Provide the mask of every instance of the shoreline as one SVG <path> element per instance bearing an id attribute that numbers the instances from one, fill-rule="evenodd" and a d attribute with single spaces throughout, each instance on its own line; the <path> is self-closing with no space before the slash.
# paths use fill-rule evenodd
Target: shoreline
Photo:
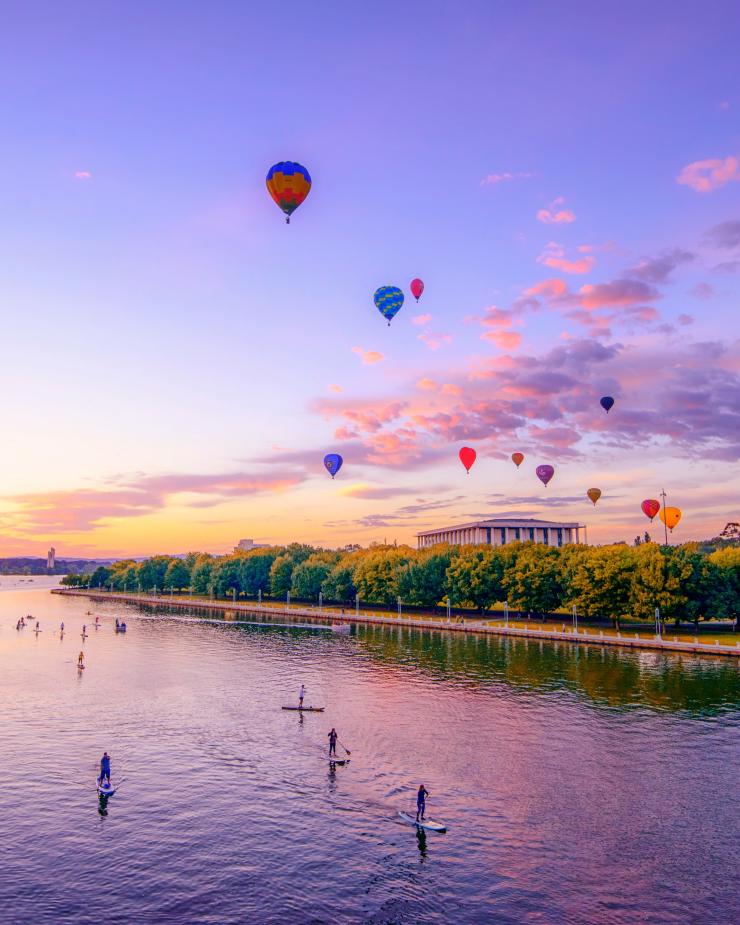
<path id="1" fill-rule="evenodd" d="M 479 621 L 452 624 L 442 620 L 399 618 L 366 611 L 346 613 L 340 613 L 308 607 L 275 607 L 244 602 L 229 602 L 143 594 L 73 589 L 52 588 L 49 593 L 75 597 L 85 597 L 95 600 L 192 610 L 197 609 L 224 612 L 236 612 L 275 617 L 280 615 L 332 623 L 394 626 L 415 629 L 560 641 L 582 644 L 727 657 L 740 657 L 740 643 L 733 646 L 711 643 L 672 641 L 664 637 L 648 636 L 643 639 L 638 636 L 604 635 L 603 631 L 597 633 L 533 629 L 521 627 L 493 625 Z"/>

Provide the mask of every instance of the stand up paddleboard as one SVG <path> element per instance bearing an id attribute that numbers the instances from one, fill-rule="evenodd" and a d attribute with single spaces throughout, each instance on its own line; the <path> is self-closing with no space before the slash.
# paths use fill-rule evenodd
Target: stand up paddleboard
<path id="1" fill-rule="evenodd" d="M 329 763 L 334 764 L 343 765 L 349 763 L 350 759 L 348 758 L 341 758 L 333 756 L 329 756 Z"/>
<path id="2" fill-rule="evenodd" d="M 447 831 L 446 826 L 441 823 L 428 819 L 421 820 L 417 821 L 414 815 L 399 811 L 398 815 L 405 823 L 427 830 L 440 833 L 444 833 Z"/>
<path id="3" fill-rule="evenodd" d="M 324 712 L 325 708 L 323 707 L 305 706 L 301 707 L 301 706 L 284 705 L 281 709 L 285 710 L 305 712 Z"/>
<path id="4" fill-rule="evenodd" d="M 117 788 L 106 782 L 101 785 L 100 778 L 96 778 L 96 788 L 99 795 L 108 797 L 113 795 L 116 791 Z"/>

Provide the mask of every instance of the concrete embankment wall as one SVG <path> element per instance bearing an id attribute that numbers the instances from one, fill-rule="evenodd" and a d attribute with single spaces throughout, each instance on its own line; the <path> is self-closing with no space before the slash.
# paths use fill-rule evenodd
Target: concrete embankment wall
<path id="1" fill-rule="evenodd" d="M 186 610 L 227 611 L 260 616 L 297 618 L 325 623 L 329 620 L 333 623 L 380 625 L 451 632 L 557 640 L 573 643 L 680 652 L 713 656 L 740 657 L 740 646 L 693 642 L 672 641 L 664 637 L 651 636 L 643 638 L 607 635 L 582 632 L 577 633 L 488 624 L 478 621 L 468 621 L 464 623 L 448 623 L 441 620 L 400 618 L 364 611 L 358 614 L 353 611 L 343 613 L 307 607 L 291 607 L 281 608 L 244 602 L 228 603 L 228 602 L 154 595 L 70 589 L 53 589 L 51 593 L 87 597 L 91 599 Z"/>

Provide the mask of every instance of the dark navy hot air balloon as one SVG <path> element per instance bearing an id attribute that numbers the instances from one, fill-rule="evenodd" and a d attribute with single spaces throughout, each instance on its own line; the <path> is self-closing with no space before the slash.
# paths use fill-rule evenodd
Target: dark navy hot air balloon
<path id="1" fill-rule="evenodd" d="M 600 399 L 600 404 L 605 411 L 609 413 L 615 402 L 614 398 L 610 396 L 605 396 Z"/>
<path id="2" fill-rule="evenodd" d="M 333 479 L 342 467 L 343 459 L 341 455 L 334 453 L 330 453 L 325 456 L 323 461 L 325 467 Z"/>
<path id="3" fill-rule="evenodd" d="M 387 321 L 389 326 L 391 322 L 402 306 L 404 301 L 404 294 L 398 287 L 390 286 L 382 286 L 374 294 L 374 302 L 379 311 Z"/>

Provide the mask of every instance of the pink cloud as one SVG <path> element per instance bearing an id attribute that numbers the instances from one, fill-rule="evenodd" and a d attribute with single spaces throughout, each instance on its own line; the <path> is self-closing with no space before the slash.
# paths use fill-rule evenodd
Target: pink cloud
<path id="1" fill-rule="evenodd" d="M 578 246 L 577 250 L 582 253 L 608 253 L 616 251 L 617 247 L 614 241 L 608 241 L 601 244 L 586 244 Z"/>
<path id="2" fill-rule="evenodd" d="M 343 390 L 341 386 L 337 384 L 331 384 L 328 386 L 328 390 L 334 393 L 341 393 Z"/>
<path id="3" fill-rule="evenodd" d="M 443 346 L 451 343 L 453 339 L 452 335 L 443 333 L 434 334 L 426 332 L 418 335 L 418 339 L 422 341 L 431 350 L 436 350 Z"/>
<path id="4" fill-rule="evenodd" d="M 537 212 L 536 216 L 539 221 L 548 224 L 573 223 L 576 219 L 576 215 L 570 209 L 559 209 L 558 207 L 564 204 L 565 200 L 564 197 L 558 197 L 550 203 L 549 207 L 541 209 Z"/>
<path id="5" fill-rule="evenodd" d="M 715 295 L 715 291 L 711 284 L 704 282 L 699 282 L 689 291 L 691 295 L 704 300 L 712 298 Z"/>
<path id="6" fill-rule="evenodd" d="M 84 170 L 76 170 L 74 173 L 74 177 L 79 180 L 84 180 L 91 179 L 92 175 L 90 171 Z"/>
<path id="7" fill-rule="evenodd" d="M 490 331 L 482 334 L 481 339 L 492 342 L 502 349 L 515 349 L 519 347 L 522 340 L 522 336 L 519 332 L 511 331 Z"/>
<path id="8" fill-rule="evenodd" d="M 494 185 L 502 182 L 520 179 L 529 179 L 536 175 L 529 172 L 504 172 L 502 173 L 492 173 L 483 178 L 480 184 L 481 186 Z"/>
<path id="9" fill-rule="evenodd" d="M 432 318 L 432 314 L 420 314 L 411 318 L 412 324 L 419 326 L 423 326 L 429 323 Z"/>
<path id="10" fill-rule="evenodd" d="M 561 270 L 562 272 L 576 274 L 584 274 L 590 272 L 596 262 L 594 256 L 585 256 L 575 260 L 568 260 L 565 256 L 565 251 L 563 247 L 553 242 L 549 242 L 546 247 L 543 253 L 537 258 L 538 262 L 551 268 Z"/>
<path id="11" fill-rule="evenodd" d="M 740 160 L 734 156 L 723 158 L 707 159 L 693 162 L 684 167 L 676 178 L 677 183 L 688 186 L 698 192 L 706 193 L 722 187 L 728 182 L 740 180 Z"/>
<path id="12" fill-rule="evenodd" d="M 427 378 L 422 378 L 416 382 L 416 387 L 423 391 L 433 391 L 437 389 L 437 383 L 433 379 Z"/>
<path id="13" fill-rule="evenodd" d="M 449 383 L 445 383 L 442 387 L 441 391 L 443 395 L 459 396 L 463 393 L 463 389 L 459 386 L 455 384 Z"/>
<path id="14" fill-rule="evenodd" d="M 642 281 L 626 278 L 619 278 L 610 282 L 599 284 L 586 284 L 580 288 L 580 303 L 584 309 L 591 310 L 606 307 L 629 306 L 641 302 L 654 300 L 659 297 L 659 293 L 653 287 Z"/>
<path id="15" fill-rule="evenodd" d="M 568 290 L 568 286 L 563 280 L 556 278 L 550 278 L 539 283 L 525 290 L 524 295 L 529 297 L 544 296 L 548 298 L 560 297 L 566 294 Z"/>
<path id="16" fill-rule="evenodd" d="M 363 364 L 370 365 L 380 362 L 384 359 L 384 355 L 374 350 L 365 350 L 363 347 L 355 346 L 351 348 L 353 352 L 361 358 Z"/>

